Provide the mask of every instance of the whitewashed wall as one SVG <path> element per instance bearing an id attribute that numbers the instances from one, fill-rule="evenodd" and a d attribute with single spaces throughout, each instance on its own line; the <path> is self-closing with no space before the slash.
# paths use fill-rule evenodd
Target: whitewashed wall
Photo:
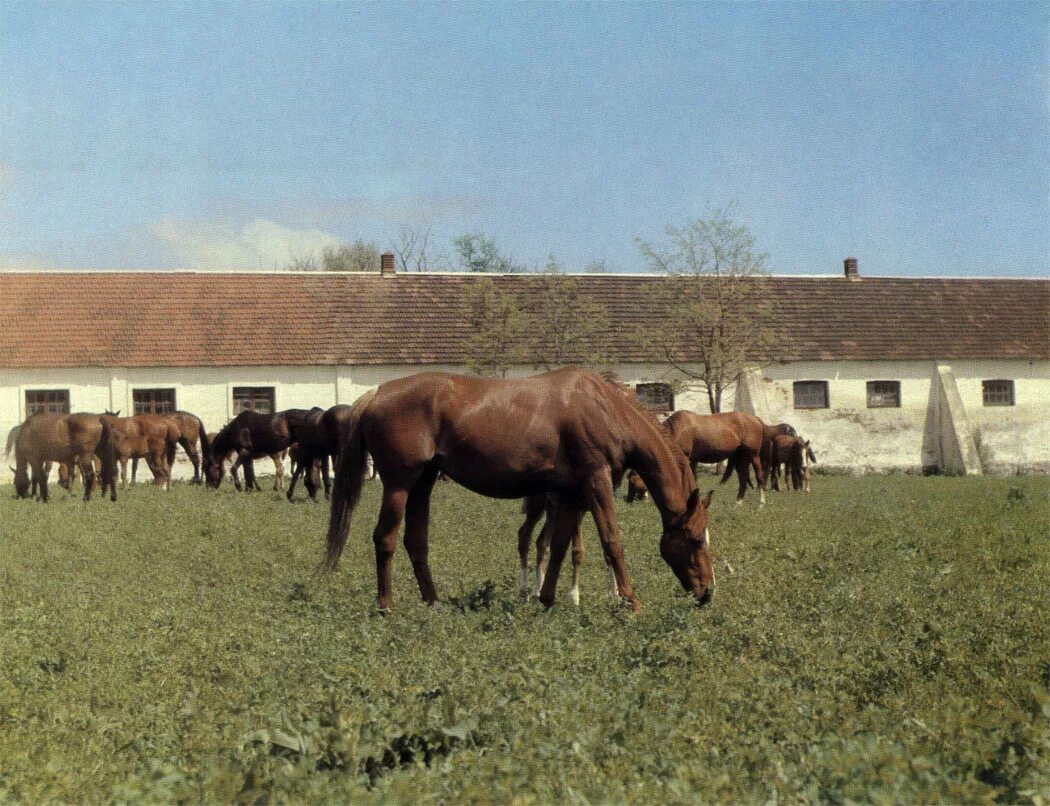
<path id="1" fill-rule="evenodd" d="M 859 472 L 899 470 L 916 471 L 937 462 L 937 444 L 930 428 L 931 384 L 938 362 L 802 362 L 767 366 L 760 371 L 762 402 L 770 422 L 788 422 L 813 441 L 822 465 Z M 277 409 L 320 407 L 349 402 L 383 382 L 422 370 L 406 365 L 288 367 L 73 369 L 20 371 L 0 370 L 0 433 L 5 438 L 10 428 L 23 421 L 26 389 L 69 388 L 72 411 L 133 410 L 132 393 L 135 388 L 175 388 L 177 406 L 200 416 L 209 430 L 216 431 L 232 417 L 233 386 L 274 386 Z M 948 362 L 952 367 L 986 472 L 1050 471 L 1050 362 L 1008 361 Z M 831 407 L 819 410 L 798 410 L 793 407 L 793 382 L 799 380 L 827 380 Z M 901 384 L 901 408 L 868 409 L 866 382 L 874 380 L 896 380 Z M 1015 381 L 1015 407 L 983 407 L 981 380 L 1003 378 Z M 621 379 L 632 384 L 670 380 L 672 376 L 666 366 L 629 364 L 612 367 Z M 707 397 L 699 388 L 680 390 L 675 397 L 676 408 L 708 413 Z M 180 451 L 175 476 L 184 478 L 190 470 Z M 432 371 L 466 372 L 461 365 L 426 366 Z M 723 395 L 723 410 L 731 409 L 735 400 L 732 388 Z M 6 463 L 0 466 L 0 482 L 10 482 L 11 474 Z M 531 367 L 512 372 L 516 376 L 533 374 Z"/>
<path id="2" fill-rule="evenodd" d="M 822 465 L 862 472 L 897 470 L 918 471 L 939 461 L 936 431 L 931 427 L 933 398 L 930 392 L 938 363 L 952 367 L 968 420 L 979 445 L 985 472 L 1050 471 L 1050 362 L 1006 361 L 908 362 L 802 362 L 764 367 L 762 383 L 772 422 L 791 422 L 804 437 L 812 439 Z M 828 381 L 829 409 L 802 410 L 793 408 L 793 382 L 803 380 Z M 900 381 L 901 408 L 867 408 L 867 381 Z M 984 407 L 981 380 L 1014 379 L 1015 407 Z"/>

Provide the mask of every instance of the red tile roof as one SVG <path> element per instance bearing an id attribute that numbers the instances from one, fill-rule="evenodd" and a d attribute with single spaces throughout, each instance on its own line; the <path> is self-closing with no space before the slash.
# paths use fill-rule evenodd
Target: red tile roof
<path id="1" fill-rule="evenodd" d="M 0 368 L 380 364 L 464 363 L 463 343 L 470 333 L 463 291 L 479 275 L 291 273 L 80 272 L 0 273 Z M 1050 359 L 1050 280 L 864 278 L 854 282 L 841 277 L 774 277 L 761 280 L 776 346 L 768 361 L 855 360 Z M 614 361 L 632 362 L 650 359 L 634 337 L 641 325 L 662 313 L 646 308 L 644 289 L 662 279 L 653 276 L 579 275 L 593 299 L 607 306 L 611 322 L 604 349 Z M 535 297 L 540 287 L 536 275 L 501 275 L 493 279 L 519 298 Z"/>

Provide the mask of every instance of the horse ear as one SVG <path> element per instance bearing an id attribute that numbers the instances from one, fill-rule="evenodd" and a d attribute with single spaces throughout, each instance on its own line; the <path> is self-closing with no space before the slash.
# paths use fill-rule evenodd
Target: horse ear
<path id="1" fill-rule="evenodd" d="M 705 510 L 710 508 L 710 505 L 713 497 L 714 489 L 709 490 L 709 491 L 701 502 L 702 505 Z"/>
<path id="2" fill-rule="evenodd" d="M 687 500 L 686 511 L 687 515 L 692 513 L 696 510 L 700 503 L 699 494 L 699 489 L 694 488 Z"/>

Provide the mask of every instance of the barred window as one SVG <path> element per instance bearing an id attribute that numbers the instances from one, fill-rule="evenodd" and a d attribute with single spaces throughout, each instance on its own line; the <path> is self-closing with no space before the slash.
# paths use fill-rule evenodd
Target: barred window
<path id="1" fill-rule="evenodd" d="M 25 390 L 25 407 L 26 417 L 39 413 L 66 414 L 70 413 L 69 391 L 64 389 L 52 389 L 48 390 Z"/>
<path id="2" fill-rule="evenodd" d="M 828 381 L 798 381 L 793 384 L 794 400 L 794 409 L 817 409 L 829 407 Z"/>
<path id="3" fill-rule="evenodd" d="M 168 414 L 176 411 L 175 389 L 134 389 L 133 394 L 133 414 Z"/>
<path id="4" fill-rule="evenodd" d="M 643 383 L 636 385 L 636 394 L 639 405 L 645 409 L 658 412 L 674 412 L 674 394 L 670 385 L 663 383 Z"/>
<path id="5" fill-rule="evenodd" d="M 984 380 L 982 384 L 983 406 L 1011 406 L 1015 405 L 1014 391 L 1014 382 L 1011 380 Z"/>
<path id="6" fill-rule="evenodd" d="M 872 408 L 899 408 L 901 404 L 900 381 L 869 381 L 867 385 L 867 407 Z"/>
<path id="7" fill-rule="evenodd" d="M 275 410 L 275 387 L 234 387 L 232 392 L 233 400 L 233 414 L 237 415 L 243 411 L 253 411 L 266 414 L 273 414 Z"/>

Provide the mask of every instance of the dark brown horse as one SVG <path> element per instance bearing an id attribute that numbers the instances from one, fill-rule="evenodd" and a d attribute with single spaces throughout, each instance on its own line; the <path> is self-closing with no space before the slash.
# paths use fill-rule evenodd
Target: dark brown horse
<path id="1" fill-rule="evenodd" d="M 751 467 L 755 470 L 760 497 L 760 505 L 765 504 L 765 476 L 761 460 L 765 426 L 759 418 L 739 412 L 720 413 L 704 415 L 682 410 L 673 414 L 663 423 L 673 441 L 688 459 L 694 473 L 698 464 L 727 461 L 727 468 L 721 482 L 725 483 L 735 469 L 739 482 L 737 504 L 741 503 L 746 493 Z"/>
<path id="2" fill-rule="evenodd" d="M 553 605 L 561 564 L 586 510 L 592 512 L 607 560 L 613 567 L 620 595 L 638 609 L 640 605 L 625 567 L 613 492 L 628 465 L 645 479 L 664 522 L 659 551 L 684 587 L 702 604 L 711 598 L 714 583 L 707 526 L 710 495 L 702 501 L 686 462 L 657 424 L 601 375 L 572 367 L 520 380 L 488 379 L 426 372 L 382 384 L 353 423 L 336 472 L 324 568 L 334 570 L 345 545 L 351 516 L 363 487 L 367 452 L 371 453 L 383 485 L 382 506 L 374 532 L 379 606 L 387 609 L 392 605 L 391 564 L 401 524 L 405 520 L 405 543 L 423 600 L 432 604 L 438 599 L 428 563 L 430 495 L 439 471 L 471 490 L 490 497 L 515 498 L 556 493 L 549 564 L 539 599 L 547 606 Z"/>
<path id="3" fill-rule="evenodd" d="M 348 415 L 351 409 L 349 405 L 340 405 L 326 411 L 319 407 L 311 408 L 302 419 L 297 418 L 289 421 L 292 439 L 295 447 L 290 453 L 293 462 L 292 473 L 286 497 L 291 500 L 298 480 L 302 476 L 310 498 L 316 500 L 318 488 L 315 474 L 319 473 L 323 482 L 326 500 L 330 499 L 331 486 L 329 472 L 329 458 L 338 452 L 338 425 L 334 430 L 336 437 L 332 438 L 325 423 L 325 416 L 331 411 L 333 420 L 344 413 Z"/>
<path id="4" fill-rule="evenodd" d="M 43 466 L 49 461 L 79 467 L 85 486 L 84 501 L 90 500 L 96 478 L 94 458 L 102 459 L 100 477 L 103 495 L 109 486 L 112 501 L 116 501 L 116 451 L 122 439 L 102 417 L 93 413 L 57 414 L 40 413 L 31 416 L 20 427 L 15 446 L 16 464 L 14 481 L 16 494 L 23 498 L 29 495 L 31 486 L 30 471 L 33 483 L 39 488 L 41 501 L 49 500 L 47 477 Z"/>
<path id="5" fill-rule="evenodd" d="M 205 478 L 210 487 L 219 488 L 225 475 L 225 458 L 232 453 L 236 456 L 230 471 L 237 491 L 242 489 L 237 470 L 243 466 L 245 475 L 245 491 L 259 490 L 254 471 L 254 458 L 279 456 L 274 460 L 277 467 L 280 455 L 294 444 L 293 434 L 295 426 L 310 413 L 304 409 L 288 409 L 272 415 L 244 410 L 220 430 L 211 443 L 205 464 Z M 279 483 L 283 488 L 283 466 L 279 474 Z"/>
<path id="6" fill-rule="evenodd" d="M 273 491 L 284 491 L 284 460 L 289 458 L 290 450 L 286 448 L 267 456 L 273 463 L 275 470 Z M 223 458 L 223 474 L 230 469 L 237 458 L 237 450 L 230 450 Z M 208 433 L 209 441 L 213 443 L 219 432 Z M 253 482 L 252 489 L 258 491 L 262 490 L 256 478 Z M 232 473 L 232 479 L 235 484 L 239 483 L 239 476 Z M 204 467 L 206 468 L 207 457 L 204 457 Z M 256 455 L 255 459 L 262 458 Z"/>

